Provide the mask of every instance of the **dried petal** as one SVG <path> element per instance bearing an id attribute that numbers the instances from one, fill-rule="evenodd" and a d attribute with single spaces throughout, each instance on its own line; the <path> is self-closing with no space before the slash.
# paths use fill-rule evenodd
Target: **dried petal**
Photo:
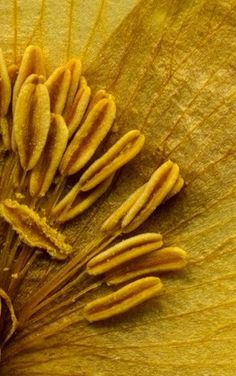
<path id="1" fill-rule="evenodd" d="M 120 267 L 107 275 L 106 281 L 108 285 L 114 285 L 126 282 L 139 277 L 150 274 L 173 271 L 181 269 L 186 266 L 187 262 L 187 253 L 180 248 L 176 247 L 166 247 L 153 252 L 138 259 L 133 263 Z"/>
<path id="2" fill-rule="evenodd" d="M 26 205 L 20 205 L 17 201 L 8 199 L 2 203 L 0 207 L 1 211 L 1 215 L 12 227 L 19 235 L 23 242 L 33 247 L 36 247 L 44 249 L 54 258 L 59 259 L 65 259 L 68 255 L 72 253 L 72 247 L 65 242 L 65 237 L 61 233 L 56 230 L 52 228 L 47 224 L 45 219 L 40 217 L 35 211 L 31 209 Z"/>
<path id="3" fill-rule="evenodd" d="M 0 51 L 0 117 L 4 117 L 7 113 L 11 98 L 11 84 L 6 65 L 2 52 L 1 48 Z"/>
<path id="4" fill-rule="evenodd" d="M 59 202 L 59 204 L 53 208 L 52 213 L 58 223 L 63 223 L 74 218 L 78 216 L 86 210 L 96 202 L 107 190 L 111 184 L 113 179 L 113 175 L 104 181 L 94 189 L 85 194 L 81 192 L 79 195 L 77 191 L 77 193 L 72 189 L 66 197 L 62 201 L 64 202 Z M 62 213 L 59 215 L 57 214 Z"/>
<path id="5" fill-rule="evenodd" d="M 140 256 L 145 255 L 159 248 L 163 245 L 162 238 L 161 234 L 151 233 L 147 233 L 132 237 L 126 240 L 122 241 L 114 246 L 104 251 L 93 258 L 87 263 L 87 270 L 88 274 L 93 275 L 97 275 L 102 274 L 111 270 L 132 260 L 136 260 L 136 258 Z"/>
<path id="6" fill-rule="evenodd" d="M 80 80 L 80 85 L 77 93 L 70 107 L 67 108 L 66 112 L 63 113 L 63 118 L 64 116 L 69 132 L 69 137 L 71 137 L 78 128 L 84 115 L 88 105 L 91 93 L 91 90 L 87 85 L 86 79 L 82 76 Z"/>
<path id="7" fill-rule="evenodd" d="M 35 85 L 31 83 L 23 85 L 17 100 L 14 118 L 13 135 L 19 154 L 21 164 L 24 170 L 30 170 L 36 165 L 40 157 L 46 142 L 50 124 L 50 104 L 48 92 L 46 86 L 42 84 Z"/>
<path id="8" fill-rule="evenodd" d="M 159 278 L 153 277 L 147 277 L 131 283 L 122 288 L 117 291 L 95 300 L 85 306 L 84 311 L 84 316 L 89 322 L 93 322 L 102 320 L 107 319 L 127 311 L 158 294 L 162 287 L 162 284 Z"/>
<path id="9" fill-rule="evenodd" d="M 64 120 L 62 116 L 57 114 L 51 114 L 51 122 L 46 144 L 41 156 L 37 164 L 33 169 L 30 176 L 30 187 L 29 187 L 31 196 L 36 197 L 34 196 L 42 197 L 46 194 L 52 182 L 58 167 L 67 144 L 68 136 L 68 130 Z"/>
<path id="10" fill-rule="evenodd" d="M 100 144 L 106 136 L 110 129 L 112 125 L 113 121 L 115 117 L 115 105 L 113 100 L 111 96 L 107 99 L 104 99 L 98 102 L 92 109 L 89 113 L 86 119 L 79 130 L 77 132 L 68 147 L 63 157 L 60 167 L 60 173 L 63 175 L 71 175 L 77 172 L 82 169 L 94 154 Z"/>
<path id="11" fill-rule="evenodd" d="M 13 97 L 13 113 L 15 108 L 17 97 L 23 84 L 27 77 L 33 73 L 34 73 L 38 75 L 46 76 L 46 71 L 45 69 L 43 57 L 41 49 L 37 46 L 33 46 L 31 45 L 26 48 L 26 49 L 22 58 L 21 64 L 20 66 L 18 75 L 14 86 Z"/>
<path id="12" fill-rule="evenodd" d="M 96 186 L 127 163 L 137 155 L 143 147 L 145 139 L 144 135 L 142 135 L 140 131 L 136 130 L 132 130 L 124 135 L 121 139 L 112 146 L 103 156 L 93 163 L 81 177 L 80 179 L 81 191 L 88 191 Z"/>

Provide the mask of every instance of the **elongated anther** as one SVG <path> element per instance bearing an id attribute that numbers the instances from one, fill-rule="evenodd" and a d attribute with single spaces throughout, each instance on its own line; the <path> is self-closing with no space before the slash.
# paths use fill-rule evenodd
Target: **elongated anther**
<path id="1" fill-rule="evenodd" d="M 46 194 L 52 183 L 63 154 L 67 144 L 68 136 L 68 130 L 64 120 L 62 116 L 58 114 L 51 114 L 51 122 L 46 144 L 44 149 L 38 162 L 31 172 L 29 186 L 30 193 L 32 197 L 42 197 Z"/>
<path id="2" fill-rule="evenodd" d="M 69 133 L 69 137 L 70 139 L 75 132 L 76 132 L 80 125 L 86 111 L 89 101 L 91 93 L 91 89 L 88 86 L 85 78 L 81 76 L 80 83 L 80 84 L 77 92 L 70 106 L 63 112 L 63 116 L 67 125 Z"/>
<path id="3" fill-rule="evenodd" d="M 50 124 L 50 104 L 48 92 L 46 87 L 43 83 L 37 85 L 30 83 L 23 85 L 23 86 L 17 99 L 13 123 L 13 134 L 14 140 L 19 156 L 22 168 L 27 171 L 32 169 L 38 162 L 46 142 Z"/>
<path id="4" fill-rule="evenodd" d="M 184 179 L 179 175 L 177 180 L 170 192 L 168 193 L 164 201 L 164 202 L 166 201 L 180 192 L 184 185 Z"/>
<path id="5" fill-rule="evenodd" d="M 80 179 L 81 191 L 87 191 L 93 188 L 108 177 L 130 161 L 140 152 L 144 144 L 145 138 L 139 130 L 132 130 L 124 135 L 121 139 L 116 142 L 104 155 L 93 163 L 85 172 Z"/>
<path id="6" fill-rule="evenodd" d="M 69 218 L 77 212 L 78 208 L 82 208 L 81 203 L 75 207 L 74 200 L 79 199 L 83 196 L 82 192 L 94 191 L 89 197 L 95 197 L 95 187 L 99 187 L 96 195 L 103 190 L 103 182 L 107 180 L 110 176 L 114 175 L 116 171 L 133 158 L 134 158 L 141 149 L 144 142 L 144 136 L 137 130 L 129 132 L 124 136 L 114 145 L 99 159 L 92 164 L 83 174 L 80 179 L 59 203 L 53 208 L 51 213 L 54 217 L 63 212 L 63 216 L 59 216 L 58 220 Z M 69 212 L 65 213 L 65 209 L 69 209 Z M 104 186 L 106 186 L 106 182 Z"/>
<path id="7" fill-rule="evenodd" d="M 24 83 L 24 85 L 29 83 L 36 84 L 34 85 L 39 84 L 41 83 L 42 85 L 45 81 L 45 77 L 41 75 L 38 75 L 34 73 L 30 75 L 26 78 L 26 79 Z"/>
<path id="8" fill-rule="evenodd" d="M 129 284 L 113 293 L 106 295 L 91 302 L 86 305 L 84 309 L 84 317 L 90 322 L 94 322 L 104 320 L 123 313 L 131 309 L 145 301 L 153 297 L 159 293 L 162 287 L 162 284 L 159 278 L 153 277 L 147 277 L 138 280 Z"/>
<path id="9" fill-rule="evenodd" d="M 22 60 L 19 69 L 18 75 L 14 86 L 13 97 L 13 113 L 14 113 L 16 101 L 21 88 L 23 84 L 27 77 L 33 73 L 46 77 L 46 73 L 43 56 L 42 54 L 42 50 L 37 46 L 30 45 L 26 49 L 22 58 Z"/>
<path id="10" fill-rule="evenodd" d="M 71 78 L 71 73 L 69 69 L 65 69 L 65 65 L 61 67 L 57 68 L 49 77 L 45 83 L 46 86 L 48 90 L 50 98 L 50 106 L 51 112 L 61 114 L 63 111 L 67 99 Z"/>
<path id="11" fill-rule="evenodd" d="M 100 101 L 92 108 L 84 122 L 75 135 L 67 148 L 63 157 L 59 168 L 61 175 L 70 175 L 74 174 L 83 168 L 92 157 L 100 144 L 106 136 L 111 127 L 115 117 L 116 108 L 112 97 Z"/>
<path id="12" fill-rule="evenodd" d="M 10 64 L 7 69 L 8 71 L 9 79 L 10 77 L 11 87 L 13 88 L 14 86 L 18 75 L 19 69 L 18 65 L 14 64 Z"/>
<path id="13" fill-rule="evenodd" d="M 90 260 L 87 264 L 87 270 L 88 274 L 93 275 L 97 275 L 102 274 L 116 268 L 121 265 L 135 262 L 136 259 L 141 256 L 146 255 L 153 251 L 159 249 L 163 245 L 162 238 L 161 234 L 151 233 L 147 233 L 135 236 L 123 241 L 108 249 L 99 254 Z"/>
<path id="14" fill-rule="evenodd" d="M 115 212 L 110 215 L 106 221 L 102 224 L 101 228 L 102 232 L 110 233 L 112 234 L 116 232 L 122 232 L 121 225 L 121 223 L 123 219 L 132 206 L 133 206 L 144 190 L 144 189 L 146 185 L 145 183 L 144 185 L 140 187 L 128 197 L 128 199 L 123 203 L 121 205 Z"/>
<path id="15" fill-rule="evenodd" d="M 179 174 L 179 167 L 171 161 L 167 161 L 158 168 L 151 176 L 147 183 L 137 189 L 103 224 L 101 228 L 103 232 L 111 233 L 120 232 L 127 233 L 134 230 L 146 220 L 160 204 L 164 202 L 180 191 L 183 186 L 184 182 L 183 178 Z"/>
<path id="16" fill-rule="evenodd" d="M 100 91 L 99 89 L 91 99 L 89 103 L 88 110 L 87 108 L 88 113 L 100 100 L 104 99 L 108 99 L 110 96 L 110 94 L 105 90 L 101 89 Z"/>
<path id="17" fill-rule="evenodd" d="M 10 105 L 11 95 L 11 84 L 9 76 L 4 57 L 3 56 L 2 50 L 0 48 L 0 117 L 5 117 L 8 111 L 9 105 Z"/>
<path id="18" fill-rule="evenodd" d="M 10 124 L 8 119 L 5 117 L 1 118 L 0 119 L 0 126 L 2 139 L 4 147 L 7 150 L 11 150 L 11 132 L 12 128 Z"/>
<path id="19" fill-rule="evenodd" d="M 84 192 L 77 193 L 77 197 L 72 200 L 73 201 L 72 205 L 69 201 L 69 197 L 67 197 L 67 204 L 62 211 L 60 210 L 57 216 L 58 207 L 56 206 L 52 212 L 52 215 L 56 218 L 56 222 L 60 223 L 64 223 L 80 215 L 95 203 L 109 188 L 112 182 L 114 175 L 112 175 L 97 186 L 93 190 L 83 193 Z M 65 205 L 65 200 L 64 203 Z"/>
<path id="20" fill-rule="evenodd" d="M 166 161 L 157 171 L 155 171 L 149 180 L 143 192 L 136 202 L 131 208 L 124 218 L 122 222 L 122 228 L 127 228 L 131 223 L 132 230 L 145 221 L 156 208 L 159 204 L 160 205 L 174 186 L 178 178 L 179 174 L 179 169 L 178 165 L 170 161 Z"/>
<path id="21" fill-rule="evenodd" d="M 77 92 L 78 92 L 82 67 L 80 59 L 72 58 L 65 64 L 65 68 L 69 70 L 71 75 L 71 77 L 70 84 L 66 101 L 65 106 L 63 112 L 63 116 L 65 116 L 65 118 L 69 111 L 70 112 Z"/>
<path id="22" fill-rule="evenodd" d="M 108 273 L 106 277 L 106 283 L 109 285 L 115 285 L 129 281 L 147 275 L 152 275 L 158 273 L 168 272 L 177 270 L 181 269 L 185 267 L 187 263 L 187 253 L 179 247 L 167 247 L 165 248 L 161 248 L 137 259 L 135 262 L 123 265 Z"/>

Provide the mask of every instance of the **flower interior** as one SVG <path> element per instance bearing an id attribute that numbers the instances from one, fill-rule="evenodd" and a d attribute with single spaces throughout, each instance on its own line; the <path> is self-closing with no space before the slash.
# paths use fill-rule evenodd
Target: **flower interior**
<path id="1" fill-rule="evenodd" d="M 185 184 L 177 164 L 169 160 L 158 166 L 146 182 L 135 191 L 102 223 L 93 241 L 83 248 L 70 244 L 70 237 L 65 235 L 66 224 L 81 216 L 98 200 L 106 200 L 107 195 L 113 188 L 118 172 L 142 151 L 145 139 L 141 131 L 135 128 L 117 138 L 114 125 L 116 114 L 115 98 L 104 89 L 93 93 L 82 73 L 82 66 L 79 59 L 71 59 L 52 73 L 47 74 L 41 49 L 36 46 L 28 46 L 19 65 L 6 65 L 2 51 L 0 55 L 0 73 L 1 77 L 0 96 L 1 151 L 5 162 L 1 165 L 0 190 L 0 208 L 1 220 L 4 231 L 0 256 L 0 340 L 2 350 L 16 332 L 20 335 L 21 331 L 51 314 L 57 315 L 57 325 L 48 325 L 40 336 L 45 338 L 73 323 L 85 320 L 89 322 L 103 321 L 126 312 L 161 292 L 162 284 L 159 273 L 181 269 L 187 264 L 187 253 L 177 246 L 167 247 L 161 233 L 139 233 L 138 228 L 158 207 L 180 191 Z M 23 283 L 32 266 L 44 254 L 56 268 L 42 280 L 37 288 L 29 293 L 21 301 Z M 15 351 L 32 346 L 35 340 L 33 335 L 20 339 Z M 67 309 L 76 302 L 82 302 L 76 308 L 73 315 L 67 320 Z M 107 137 L 112 133 L 116 141 L 111 145 Z M 90 294 L 96 290 L 96 299 Z"/>

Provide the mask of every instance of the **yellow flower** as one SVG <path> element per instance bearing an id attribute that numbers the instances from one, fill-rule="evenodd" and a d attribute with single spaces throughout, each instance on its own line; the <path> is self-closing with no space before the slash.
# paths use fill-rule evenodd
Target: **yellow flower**
<path id="1" fill-rule="evenodd" d="M 115 187 L 102 205 L 98 203 L 81 218 L 67 226 L 65 233 L 71 244 L 81 249 L 91 240 L 104 220 L 139 186 L 145 182 L 155 168 L 164 160 L 169 158 L 178 163 L 186 182 L 185 190 L 152 215 L 142 228 L 143 232 L 161 232 L 167 240 L 167 246 L 177 245 L 187 250 L 190 256 L 189 266 L 179 275 L 166 275 L 163 279 L 166 290 L 159 298 L 144 305 L 136 311 L 103 324 L 91 325 L 78 322 L 76 304 L 71 306 L 70 319 L 76 323 L 68 327 L 62 308 L 57 318 L 66 329 L 40 343 L 35 336 L 32 340 L 32 347 L 17 354 L 17 342 L 21 338 L 22 351 L 27 328 L 8 345 L 1 371 L 1 375 L 100 375 L 104 376 L 143 375 L 218 375 L 230 376 L 235 368 L 235 304 L 234 291 L 235 269 L 235 197 L 235 125 L 236 121 L 235 102 L 236 82 L 235 78 L 236 12 L 233 0 L 160 1 L 63 1 L 43 0 L 30 3 L 20 0 L 0 4 L 1 47 L 9 63 L 14 59 L 17 64 L 27 44 L 37 44 L 44 50 L 49 72 L 72 57 L 80 57 L 89 86 L 93 89 L 106 89 L 116 98 L 117 112 L 115 130 L 121 135 L 134 128 L 142 130 L 146 139 L 144 150 L 120 175 Z M 28 292 L 47 277 L 49 262 L 46 258 L 40 260 L 28 276 L 25 286 Z M 58 323 L 53 316 L 42 314 L 41 319 L 32 323 L 29 331 L 46 330 L 49 320 L 54 320 L 53 334 Z M 1 226 L 1 237 L 5 230 Z"/>

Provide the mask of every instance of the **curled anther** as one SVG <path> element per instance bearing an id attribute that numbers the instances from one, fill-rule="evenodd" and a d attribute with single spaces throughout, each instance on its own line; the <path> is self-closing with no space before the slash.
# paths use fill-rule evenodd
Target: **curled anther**
<path id="1" fill-rule="evenodd" d="M 11 326 L 10 328 L 5 335 L 5 337 L 3 341 L 2 346 L 6 344 L 10 339 L 15 332 L 18 326 L 18 320 L 17 320 L 15 312 L 11 299 L 7 293 L 1 288 L 0 289 L 0 309 L 1 307 L 1 299 L 4 301 L 7 307 L 10 314 L 11 322 Z M 0 317 L 1 315 L 1 309 L 0 311 Z"/>
<path id="2" fill-rule="evenodd" d="M 73 251 L 72 247 L 66 243 L 64 235 L 47 224 L 46 220 L 40 217 L 38 213 L 26 205 L 20 204 L 16 200 L 6 199 L 0 204 L 0 213 L 6 222 L 7 221 L 18 234 L 23 242 L 32 247 L 35 247 L 46 250 L 52 257 L 60 260 L 68 257 Z"/>

